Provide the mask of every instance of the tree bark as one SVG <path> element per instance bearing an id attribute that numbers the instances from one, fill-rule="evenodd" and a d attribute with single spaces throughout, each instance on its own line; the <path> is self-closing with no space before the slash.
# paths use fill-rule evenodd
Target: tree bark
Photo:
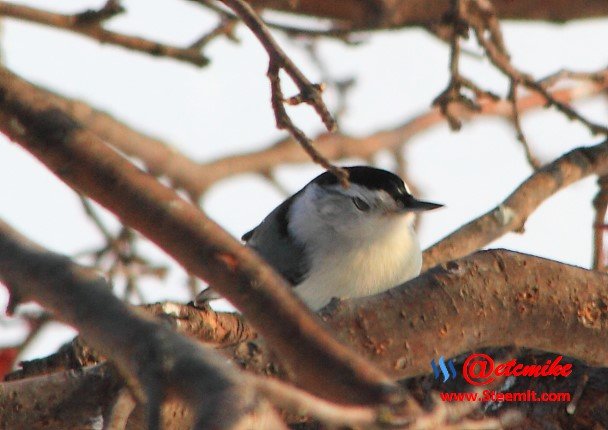
<path id="1" fill-rule="evenodd" d="M 363 29 L 370 30 L 395 27 L 418 26 L 426 27 L 443 24 L 451 6 L 451 0 L 345 0 L 335 1 L 313 0 L 299 0 L 295 2 L 280 0 L 249 0 L 250 4 L 257 8 L 266 8 L 284 12 L 332 19 L 340 22 L 345 28 Z M 500 19 L 519 20 L 534 20 L 560 23 L 578 19 L 604 17 L 608 15 L 608 4 L 603 0 L 591 0 L 580 2 L 565 0 L 494 0 L 492 3 Z"/>

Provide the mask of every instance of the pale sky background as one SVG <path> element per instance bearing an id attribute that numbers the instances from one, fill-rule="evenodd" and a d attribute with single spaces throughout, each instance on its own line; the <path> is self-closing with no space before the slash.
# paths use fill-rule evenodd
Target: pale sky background
<path id="1" fill-rule="evenodd" d="M 71 97 L 80 98 L 120 118 L 129 125 L 166 140 L 197 161 L 265 147 L 279 137 L 269 103 L 270 91 L 266 77 L 267 55 L 245 27 L 239 27 L 240 45 L 218 38 L 205 51 L 212 63 L 203 69 L 168 59 L 160 59 L 105 45 L 69 33 L 6 19 L 0 41 L 5 64 L 18 75 Z M 531 173 L 514 133 L 504 120 L 477 120 L 453 134 L 445 124 L 418 135 L 407 145 L 406 153 L 412 176 L 426 199 L 443 203 L 448 207 L 425 215 L 420 231 L 420 241 L 425 248 L 469 220 L 494 207 Z M 426 110 L 447 83 L 448 47 L 419 29 L 362 35 L 363 44 L 354 48 L 333 40 L 320 45 L 320 54 L 333 78 L 356 77 L 357 83 L 348 96 L 349 108 L 340 125 L 345 132 L 360 135 L 396 125 Z M 101 237 L 83 213 L 76 195 L 28 153 L 0 136 L 0 216 L 30 238 L 55 251 L 70 255 L 100 244 Z M 592 72 L 608 65 L 605 41 L 608 37 L 608 20 L 589 20 L 564 25 L 508 23 L 502 27 L 515 64 L 539 78 L 563 68 Z M 516 250 L 586 267 L 591 261 L 592 218 L 591 201 L 596 191 L 595 177 L 576 184 L 554 196 L 528 219 L 525 235 L 510 234 L 490 245 Z M 214 17 L 190 2 L 177 0 L 157 1 L 125 0 L 128 13 L 109 21 L 108 28 L 185 47 L 216 23 Z M 285 197 L 265 180 L 253 175 L 243 175 L 220 182 L 205 196 L 204 207 L 209 215 L 237 237 L 255 225 Z M 550 161 L 572 148 L 600 142 L 582 127 L 559 114 L 545 111 L 523 116 L 522 123 L 532 148 L 542 161 Z M 174 269 L 166 283 L 146 282 L 143 289 L 146 301 L 188 300 L 183 271 Z M 471 56 L 462 58 L 463 73 L 489 89 L 504 95 L 509 84 L 483 60 Z M 26 352 L 23 359 L 46 355 L 73 336 L 72 330 L 52 324 Z M 294 192 L 322 170 L 311 164 L 279 168 L 277 176 L 285 187 Z M 99 7 L 104 1 L 64 0 L 15 2 L 68 13 Z M 312 81 L 319 80 L 319 72 L 300 45 L 277 34 L 278 41 Z M 16 344 L 25 335 L 19 322 L 0 316 L 0 346 Z M 320 132 L 322 125 L 309 108 L 292 109 L 296 122 L 309 133 Z M 605 123 L 608 106 L 604 100 L 597 99 L 575 105 L 588 117 Z M 153 259 L 164 263 L 167 257 L 153 245 L 141 247 Z M 393 168 L 388 155 L 376 157 L 380 167 Z M 0 286 L 0 308 L 7 306 L 7 291 Z M 330 107 L 336 104 L 336 96 L 330 89 L 325 96 Z M 285 85 L 285 94 L 293 93 L 293 86 Z"/>

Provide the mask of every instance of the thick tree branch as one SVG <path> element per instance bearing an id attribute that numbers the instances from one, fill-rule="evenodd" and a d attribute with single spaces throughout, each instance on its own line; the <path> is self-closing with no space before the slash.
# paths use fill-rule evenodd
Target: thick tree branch
<path id="1" fill-rule="evenodd" d="M 502 250 L 492 250 L 479 252 L 434 268 L 407 283 L 375 296 L 330 304 L 322 313 L 322 317 L 336 332 L 340 338 L 399 380 L 430 372 L 429 361 L 439 355 L 449 357 L 491 346 L 514 346 L 554 352 L 576 358 L 595 366 L 608 366 L 608 345 L 605 341 L 608 329 L 608 275 L 533 256 Z M 235 358 L 251 371 L 267 373 L 274 359 L 260 341 L 255 341 L 257 348 L 241 346 L 233 350 Z"/>
<path id="2" fill-rule="evenodd" d="M 217 348 L 224 348 L 250 340 L 256 339 L 258 335 L 240 314 L 224 312 L 215 312 L 210 307 L 203 308 L 171 302 L 161 303 L 137 306 L 141 310 L 161 319 L 179 333 L 192 337 L 201 342 Z M 75 369 L 99 363 L 103 358 L 95 351 L 80 337 L 76 337 L 70 342 L 62 346 L 57 352 L 45 357 L 21 362 L 19 369 L 8 374 L 5 379 L 10 380 L 26 378 L 47 374 L 63 370 Z"/>
<path id="3" fill-rule="evenodd" d="M 69 371 L 15 381 L 0 383 L 0 428 L 7 429 L 26 429 L 59 428 L 67 430 L 89 428 L 92 418 L 98 416 L 108 408 L 120 389 L 124 384 L 112 369 L 106 365 L 101 365 L 81 371 Z"/>
<path id="4" fill-rule="evenodd" d="M 214 351 L 192 342 L 159 323 L 138 315 L 114 296 L 106 282 L 92 271 L 72 263 L 68 258 L 49 252 L 30 242 L 0 220 L 0 281 L 9 288 L 11 299 L 9 308 L 22 301 L 35 300 L 52 312 L 58 319 L 77 328 L 90 345 L 109 358 L 132 388 L 137 398 L 147 404 L 149 429 L 159 429 L 160 407 L 166 398 L 176 398 L 189 405 L 197 422 L 206 424 L 211 428 L 235 429 L 244 422 L 249 422 L 255 414 L 264 408 L 254 389 L 240 382 L 234 369 Z M 269 414 L 267 418 L 280 425 L 277 417 Z"/>
<path id="5" fill-rule="evenodd" d="M 75 33 L 85 36 L 98 41 L 155 56 L 168 57 L 178 60 L 187 62 L 197 66 L 204 66 L 208 64 L 208 59 L 202 54 L 197 46 L 189 48 L 180 48 L 138 37 L 115 32 L 104 29 L 101 23 L 103 19 L 107 19 L 110 16 L 90 11 L 73 15 L 65 15 L 3 1 L 0 4 L 0 16 L 4 16 L 66 30 Z"/>
<path id="6" fill-rule="evenodd" d="M 402 377 L 428 372 L 430 359 L 437 354 L 437 343 L 428 339 L 441 339 L 441 355 L 450 356 L 487 346 L 510 345 L 554 352 L 577 358 L 591 365 L 608 366 L 608 345 L 605 341 L 608 324 L 608 275 L 528 255 L 502 250 L 480 252 L 435 268 L 407 283 L 382 295 L 345 303 L 326 313 L 325 319 L 350 345 L 357 345 L 360 351 L 387 369 L 392 368 L 395 376 Z"/>
<path id="7" fill-rule="evenodd" d="M 539 170 L 523 183 L 508 197 L 499 205 L 490 211 L 466 224 L 429 248 L 424 253 L 423 271 L 437 264 L 464 256 L 485 246 L 508 232 L 523 230 L 526 219 L 541 203 L 561 189 L 580 179 L 593 174 L 601 176 L 608 174 L 608 141 L 595 146 L 579 148 L 566 154 Z"/>
<path id="8" fill-rule="evenodd" d="M 252 251 L 244 247 L 195 207 L 184 201 L 173 191 L 139 170 L 87 130 L 52 105 L 45 96 L 6 69 L 0 69 L 0 130 L 33 154 L 70 186 L 86 194 L 116 214 L 123 222 L 139 231 L 177 260 L 187 271 L 208 281 L 219 292 L 241 310 L 250 323 L 268 340 L 298 383 L 320 396 L 343 402 L 382 402 L 397 388 L 383 373 L 334 339 L 294 294 L 290 287 Z"/>

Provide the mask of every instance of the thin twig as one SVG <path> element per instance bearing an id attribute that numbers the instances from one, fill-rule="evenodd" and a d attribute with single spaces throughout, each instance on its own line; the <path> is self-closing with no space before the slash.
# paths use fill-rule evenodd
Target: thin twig
<path id="1" fill-rule="evenodd" d="M 451 12 L 447 18 L 452 23 L 452 31 L 450 37 L 450 60 L 449 64 L 450 74 L 450 79 L 447 88 L 433 100 L 432 105 L 439 107 L 442 113 L 446 118 L 451 129 L 457 131 L 461 129 L 462 125 L 462 121 L 457 114 L 464 107 L 466 111 L 477 112 L 481 109 L 480 103 L 482 99 L 488 98 L 494 100 L 499 100 L 498 96 L 488 91 L 481 88 L 471 80 L 461 75 L 459 65 L 461 50 L 460 38 L 468 38 L 469 26 L 463 17 L 464 4 L 464 0 L 452 0 Z M 468 90 L 473 93 L 473 98 L 463 92 L 463 88 Z"/>
<path id="2" fill-rule="evenodd" d="M 113 236 L 105 225 L 101 220 L 99 216 L 96 212 L 91 203 L 84 195 L 78 194 L 79 199 L 88 218 L 93 222 L 108 244 L 114 241 Z"/>
<path id="3" fill-rule="evenodd" d="M 264 23 L 250 6 L 242 0 L 222 0 L 227 6 L 231 8 L 255 35 L 268 53 L 270 61 L 276 68 L 284 70 L 288 74 L 300 91 L 300 102 L 309 104 L 313 107 L 329 131 L 334 131 L 335 127 L 335 121 L 325 105 L 321 97 L 322 89 L 320 85 L 312 84 L 285 53 L 272 36 Z"/>
<path id="4" fill-rule="evenodd" d="M 512 79 L 511 81 L 509 92 L 507 99 L 511 102 L 512 108 L 512 121 L 516 131 L 516 135 L 518 140 L 521 144 L 528 162 L 534 171 L 538 170 L 542 166 L 538 160 L 532 153 L 528 142 L 521 125 L 519 110 L 517 105 L 518 95 L 518 82 Z"/>
<path id="5" fill-rule="evenodd" d="M 325 63 L 320 56 L 318 46 L 319 48 L 318 39 L 311 39 L 304 43 L 305 49 L 312 63 L 318 68 L 321 77 L 321 81 L 334 88 L 337 95 L 337 106 L 334 112 L 334 116 L 337 123 L 347 110 L 347 104 L 346 100 L 349 90 L 353 88 L 355 81 L 354 77 L 338 80 L 333 78 Z"/>
<path id="6" fill-rule="evenodd" d="M 0 16 L 4 16 L 66 30 L 91 38 L 100 42 L 118 46 L 155 56 L 168 57 L 198 66 L 206 66 L 210 61 L 197 49 L 176 47 L 140 37 L 128 35 L 107 30 L 101 26 L 102 22 L 123 10 L 111 5 L 115 2 L 109 2 L 99 10 L 93 11 L 86 11 L 81 13 L 70 15 L 55 13 L 44 10 L 2 1 L 0 5 Z"/>
<path id="7" fill-rule="evenodd" d="M 242 0 L 222 0 L 223 3 L 233 10 L 258 39 L 265 49 L 269 57 L 269 65 L 267 75 L 271 85 L 271 100 L 278 129 L 286 129 L 295 140 L 299 142 L 315 163 L 319 164 L 336 175 L 344 185 L 347 185 L 348 174 L 345 170 L 334 166 L 316 150 L 311 141 L 302 130 L 297 127 L 288 115 L 284 105 L 286 101 L 282 92 L 279 73 L 283 69 L 298 88 L 299 93 L 287 100 L 288 104 L 298 104 L 305 103 L 313 107 L 329 131 L 334 131 L 336 127 L 336 122 L 322 100 L 323 85 L 312 84 L 285 53 L 272 36 L 268 28 L 248 3 Z"/>
<path id="8" fill-rule="evenodd" d="M 468 26 L 465 31 L 461 27 L 462 20 L 461 18 L 462 0 L 452 0 L 451 5 L 452 10 L 450 19 L 453 21 L 453 29 L 450 40 L 450 59 L 449 63 L 450 75 L 450 80 L 447 87 L 439 96 L 435 98 L 432 104 L 440 107 L 442 113 L 446 118 L 451 129 L 457 131 L 462 127 L 462 122 L 452 112 L 451 107 L 452 103 L 461 103 L 473 110 L 478 110 L 478 105 L 461 93 L 461 89 L 462 83 L 459 69 L 460 49 L 460 38 L 463 32 L 468 32 Z"/>
<path id="9" fill-rule="evenodd" d="M 107 271 L 109 285 L 115 285 L 116 275 L 124 275 L 126 282 L 125 293 L 123 299 L 128 302 L 132 294 L 136 293 L 140 301 L 144 302 L 143 294 L 139 288 L 137 280 L 142 276 L 151 276 L 157 278 L 164 278 L 168 271 L 167 266 L 155 266 L 150 261 L 139 254 L 136 248 L 137 235 L 127 227 L 123 226 L 117 235 L 112 234 L 105 225 L 89 200 L 84 195 L 78 194 L 86 215 L 93 222 L 104 238 L 105 244 L 100 248 L 78 253 L 76 257 L 92 255 L 94 262 L 94 266 L 100 268 L 106 258 L 111 259 Z"/>
<path id="10" fill-rule="evenodd" d="M 265 179 L 269 181 L 272 186 L 284 197 L 288 197 L 293 193 L 282 184 L 275 175 L 274 171 L 271 170 L 261 171 L 260 173 Z"/>
<path id="11" fill-rule="evenodd" d="M 235 28 L 237 23 L 236 19 L 228 17 L 220 17 L 220 21 L 216 27 L 211 31 L 205 34 L 191 44 L 189 48 L 195 50 L 200 51 L 210 42 L 220 36 L 226 36 L 226 38 L 234 42 L 238 42 L 238 39 L 234 33 Z"/>
<path id="12" fill-rule="evenodd" d="M 592 134 L 608 134 L 608 127 L 592 122 L 580 114 L 568 104 L 554 98 L 542 81 L 536 81 L 531 75 L 522 72 L 513 66 L 503 43 L 500 28 L 491 3 L 484 0 L 471 0 L 467 2 L 468 7 L 463 11 L 463 16 L 466 21 L 473 29 L 478 43 L 484 50 L 487 56 L 495 67 L 511 80 L 520 83 L 529 89 L 542 95 L 550 106 L 554 107 L 570 119 L 578 121 L 588 128 Z M 490 34 L 489 39 L 485 34 Z"/>
<path id="13" fill-rule="evenodd" d="M 335 174 L 345 186 L 347 184 L 348 176 L 346 170 L 336 167 L 313 146 L 312 141 L 308 138 L 304 132 L 295 125 L 287 113 L 284 104 L 285 100 L 282 91 L 279 74 L 280 68 L 277 63 L 271 60 L 269 66 L 267 74 L 271 85 L 271 102 L 277 123 L 278 129 L 287 129 L 291 135 L 302 147 L 314 162 Z"/>

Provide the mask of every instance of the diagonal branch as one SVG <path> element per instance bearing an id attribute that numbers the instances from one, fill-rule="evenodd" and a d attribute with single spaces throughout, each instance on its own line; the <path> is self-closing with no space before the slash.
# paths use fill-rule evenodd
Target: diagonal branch
<path id="1" fill-rule="evenodd" d="M 539 170 L 525 181 L 506 199 L 496 207 L 485 214 L 471 221 L 429 248 L 424 253 L 423 271 L 438 264 L 458 258 L 480 249 L 508 232 L 522 230 L 528 216 L 545 200 L 561 189 L 585 177 L 593 174 L 601 176 L 608 174 L 608 141 L 595 146 L 578 148 L 566 154 Z"/>
<path id="2" fill-rule="evenodd" d="M 144 53 L 155 56 L 168 57 L 198 66 L 206 66 L 209 61 L 196 46 L 189 48 L 182 48 L 164 44 L 140 37 L 128 35 L 107 30 L 101 25 L 102 21 L 122 11 L 119 7 L 112 7 L 113 2 L 107 2 L 110 6 L 97 11 L 89 11 L 72 15 L 59 14 L 27 6 L 14 4 L 10 2 L 0 1 L 0 16 L 4 16 L 57 28 L 79 34 L 100 42 L 122 47 L 127 49 Z"/>
<path id="3" fill-rule="evenodd" d="M 33 154 L 66 183 L 84 193 L 114 213 L 126 224 L 139 231 L 169 254 L 189 272 L 204 279 L 239 309 L 259 333 L 263 335 L 289 368 L 295 380 L 304 387 L 327 398 L 340 401 L 379 402 L 387 399 L 397 389 L 385 374 L 335 340 L 295 295 L 290 287 L 252 251 L 244 247 L 197 208 L 180 198 L 175 192 L 141 171 L 106 145 L 103 141 L 49 103 L 44 94 L 5 69 L 0 69 L 0 130 Z"/>

